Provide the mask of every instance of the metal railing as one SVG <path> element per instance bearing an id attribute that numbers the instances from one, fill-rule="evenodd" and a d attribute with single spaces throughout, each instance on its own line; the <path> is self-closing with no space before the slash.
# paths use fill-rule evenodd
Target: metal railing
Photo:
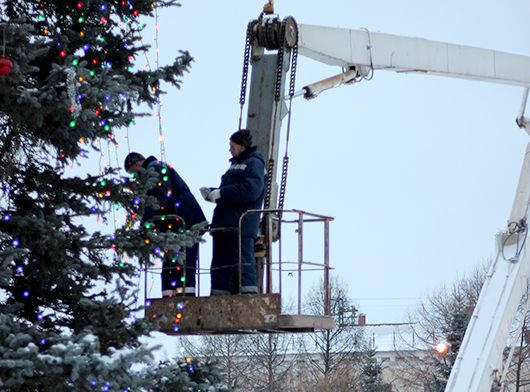
<path id="1" fill-rule="evenodd" d="M 325 315 L 329 315 L 330 291 L 329 281 L 330 261 L 330 253 L 329 240 L 330 236 L 329 223 L 335 218 L 294 209 L 290 210 L 276 209 L 248 210 L 241 216 L 237 227 L 214 228 L 207 231 L 213 234 L 224 232 L 236 232 L 238 236 L 238 264 L 225 266 L 217 268 L 227 268 L 238 267 L 239 290 L 242 284 L 242 244 L 241 227 L 243 219 L 248 215 L 258 214 L 263 215 L 260 227 L 261 229 L 258 239 L 264 245 L 264 249 L 256 259 L 256 268 L 258 275 L 258 286 L 261 293 L 273 293 L 273 283 L 275 272 L 278 278 L 278 286 L 279 294 L 282 295 L 284 283 L 282 277 L 283 273 L 297 273 L 297 308 L 298 314 L 302 314 L 302 277 L 304 272 L 315 271 L 323 271 L 324 295 L 324 307 Z M 312 262 L 304 260 L 304 228 L 307 223 L 323 223 L 323 262 Z M 283 251 L 284 241 L 281 235 L 285 225 L 295 225 L 297 252 L 296 261 L 283 261 Z M 200 287 L 201 275 L 209 275 L 211 268 L 200 268 L 200 250 L 197 262 L 196 292 L 199 296 L 201 292 Z M 148 272 L 160 271 L 164 268 L 152 268 L 146 268 L 145 279 L 145 295 L 147 300 L 147 279 Z M 182 270 L 182 276 L 186 276 L 186 260 L 184 259 Z M 182 287 L 182 295 L 185 294 L 186 281 L 184 280 Z M 185 231 L 185 221 L 178 217 L 181 221 Z M 290 219 L 286 219 L 290 215 L 295 215 Z"/>

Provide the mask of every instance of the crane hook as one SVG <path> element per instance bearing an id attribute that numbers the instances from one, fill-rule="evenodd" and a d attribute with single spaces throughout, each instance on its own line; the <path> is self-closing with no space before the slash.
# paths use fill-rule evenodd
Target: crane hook
<path id="1" fill-rule="evenodd" d="M 265 4 L 263 8 L 263 13 L 269 15 L 274 13 L 274 0 L 269 0 L 268 3 Z"/>

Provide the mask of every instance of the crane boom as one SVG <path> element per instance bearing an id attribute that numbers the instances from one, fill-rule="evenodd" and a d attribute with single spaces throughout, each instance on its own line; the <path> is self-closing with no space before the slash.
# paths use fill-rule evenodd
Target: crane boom
<path id="1" fill-rule="evenodd" d="M 387 70 L 406 73 L 418 73 L 506 84 L 526 87 L 530 86 L 530 57 L 492 50 L 433 41 L 421 38 L 412 38 L 366 31 L 298 24 L 299 36 L 298 44 L 299 54 L 323 63 L 347 68 L 351 66 L 366 70 L 372 68 L 376 70 Z"/>
<path id="2" fill-rule="evenodd" d="M 366 77 L 372 70 L 387 70 L 404 73 L 418 73 L 520 86 L 526 88 L 518 124 L 527 129 L 528 119 L 523 117 L 530 80 L 530 57 L 486 49 L 372 32 L 365 30 L 354 30 L 298 24 L 298 48 L 299 54 L 329 65 L 339 66 L 348 69 L 345 73 L 304 88 L 306 98 L 313 98 L 320 91 L 335 85 L 353 81 L 349 75 L 354 71 L 357 75 L 355 79 Z M 497 234 L 497 256 L 490 269 L 472 316 L 446 387 L 446 392 L 490 392 L 494 379 L 503 373 L 502 364 L 503 354 L 517 309 L 527 287 L 530 274 L 530 252 L 528 248 L 528 210 L 530 190 L 530 144 L 525 156 L 513 210 L 505 233 Z"/>

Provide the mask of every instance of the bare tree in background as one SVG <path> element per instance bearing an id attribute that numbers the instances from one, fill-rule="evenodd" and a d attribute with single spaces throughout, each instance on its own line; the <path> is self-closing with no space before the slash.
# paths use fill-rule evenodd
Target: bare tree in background
<path id="1" fill-rule="evenodd" d="M 248 366 L 252 369 L 243 375 L 247 387 L 246 391 L 267 392 L 282 392 L 297 391 L 292 384 L 292 371 L 296 363 L 298 355 L 298 347 L 294 343 L 295 339 L 293 334 L 261 334 L 251 336 L 247 338 L 247 344 Z"/>
<path id="2" fill-rule="evenodd" d="M 348 385 L 353 385 L 355 380 L 354 364 L 359 361 L 360 353 L 362 349 L 362 329 L 356 328 L 357 322 L 357 310 L 350 296 L 348 284 L 338 276 L 330 275 L 330 314 L 335 320 L 335 329 L 318 331 L 303 337 L 301 345 L 304 351 L 305 363 L 307 370 L 306 390 L 327 391 L 333 391 L 350 390 Z M 320 315 L 325 314 L 324 297 L 325 289 L 323 279 L 318 284 L 312 287 L 309 291 L 304 304 L 304 310 L 307 314 Z"/>
<path id="3" fill-rule="evenodd" d="M 401 362 L 402 371 L 396 373 L 395 377 L 401 385 L 405 385 L 413 391 L 423 387 L 428 392 L 432 379 L 432 368 L 438 358 L 434 348 L 438 343 L 446 341 L 446 336 L 455 313 L 463 309 L 470 314 L 476 304 L 488 271 L 491 261 L 477 266 L 468 274 L 456 279 L 450 284 L 437 287 L 426 298 L 421 300 L 416 310 L 407 317 L 414 337 L 412 344 L 410 339 L 402 338 L 397 340 L 395 347 L 397 361 Z"/>
<path id="4" fill-rule="evenodd" d="M 225 383 L 236 391 L 255 392 L 282 392 L 299 391 L 290 384 L 294 384 L 292 371 L 299 353 L 299 345 L 293 334 L 258 334 L 254 335 L 213 335 L 197 337 L 183 337 L 182 342 L 186 349 L 187 355 L 192 358 L 208 358 L 225 370 Z"/>
<path id="5" fill-rule="evenodd" d="M 218 365 L 224 372 L 224 383 L 235 391 L 242 390 L 248 391 L 248 389 L 238 389 L 241 385 L 243 374 L 249 370 L 247 358 L 248 337 L 244 335 L 228 334 L 226 335 L 204 335 L 200 337 L 182 337 L 182 345 L 186 347 L 186 352 L 189 357 L 202 359 L 207 358 Z"/>

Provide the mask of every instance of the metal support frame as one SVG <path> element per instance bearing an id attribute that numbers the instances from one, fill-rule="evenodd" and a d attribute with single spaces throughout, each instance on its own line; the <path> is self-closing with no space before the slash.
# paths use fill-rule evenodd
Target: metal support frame
<path id="1" fill-rule="evenodd" d="M 298 235 L 298 314 L 301 314 L 301 308 L 302 286 L 302 277 L 303 255 L 303 215 L 299 213 L 298 220 L 298 227 L 297 231 Z"/>
<path id="2" fill-rule="evenodd" d="M 249 214 L 264 214 L 264 219 L 271 224 L 273 217 L 277 217 L 279 225 L 290 223 L 297 224 L 297 265 L 296 272 L 298 273 L 297 302 L 297 311 L 300 316 L 302 313 L 302 278 L 305 266 L 315 267 L 323 270 L 324 280 L 324 303 L 325 315 L 329 315 L 330 288 L 329 285 L 330 259 L 329 242 L 329 223 L 335 218 L 327 216 L 310 213 L 295 209 L 291 210 L 269 209 L 267 210 L 250 210 L 246 212 L 241 216 L 239 224 L 239 232 L 241 232 L 241 223 L 244 217 Z M 303 237 L 304 233 L 304 224 L 311 222 L 323 222 L 324 226 L 324 240 L 323 244 L 324 250 L 324 259 L 322 263 L 314 263 L 304 261 L 304 241 Z M 267 286 L 266 293 L 269 294 L 273 292 L 272 282 L 273 266 L 274 265 L 272 247 L 272 238 L 269 230 L 269 234 L 266 254 Z M 278 246 L 280 251 L 278 265 L 280 287 L 279 288 L 280 294 L 282 290 L 281 272 L 287 271 L 283 266 L 285 263 L 281 260 L 282 239 L 279 237 Z M 290 213 L 297 214 L 297 218 L 292 220 L 283 219 L 284 215 Z M 239 283 L 241 287 L 241 247 L 239 250 Z M 241 236 L 239 236 L 239 242 L 241 245 Z"/>
<path id="3" fill-rule="evenodd" d="M 299 36 L 298 46 L 300 55 L 307 57 L 326 64 L 347 68 L 354 66 L 364 74 L 366 69 L 385 70 L 403 73 L 417 73 L 491 82 L 526 87 L 530 87 L 530 57 L 498 51 L 434 41 L 421 38 L 413 38 L 375 32 L 367 34 L 365 30 L 358 30 L 298 24 Z"/>
<path id="4" fill-rule="evenodd" d="M 145 312 L 146 318 L 166 316 L 167 321 L 160 324 L 160 331 L 171 334 L 179 333 L 188 334 L 243 333 L 264 332 L 268 333 L 287 332 L 311 332 L 317 330 L 334 328 L 333 318 L 329 314 L 329 224 L 334 218 L 310 213 L 299 210 L 267 210 L 250 210 L 242 215 L 238 228 L 224 228 L 214 229 L 210 231 L 237 231 L 241 234 L 241 222 L 244 217 L 251 214 L 263 214 L 265 220 L 271 224 L 275 218 L 279 224 L 297 224 L 298 256 L 296 269 L 291 270 L 298 272 L 298 311 L 296 315 L 281 315 L 281 273 L 290 270 L 284 268 L 280 252 L 277 269 L 274 268 L 272 239 L 269 235 L 266 253 L 267 289 L 265 294 L 251 295 L 237 295 L 210 297 L 185 297 L 177 296 L 173 298 L 147 299 L 147 270 L 146 272 L 145 303 L 150 303 Z M 301 296 L 302 274 L 307 267 L 323 270 L 325 286 L 324 303 L 325 314 L 320 316 L 304 315 L 301 308 L 302 300 Z M 321 263 L 307 262 L 303 260 L 303 240 L 304 224 L 321 221 L 324 226 L 324 259 Z M 280 294 L 273 292 L 273 275 L 276 271 L 280 271 Z M 241 235 L 238 234 L 240 247 L 238 260 L 241 286 Z M 290 221 L 282 217 L 289 214 L 296 214 L 296 218 Z M 281 251 L 282 243 L 281 237 L 277 244 Z M 282 218 L 277 217 L 281 214 Z"/>
<path id="5" fill-rule="evenodd" d="M 277 72 L 278 54 L 264 54 L 258 57 L 253 55 L 251 63 L 252 69 L 249 92 L 247 122 L 246 126 L 251 132 L 254 143 L 267 160 L 266 168 L 270 166 L 272 161 L 271 171 L 268 176 L 268 186 L 269 190 L 265 206 L 269 208 L 275 208 L 277 201 L 277 190 L 278 186 L 275 179 L 277 174 L 281 127 L 283 118 L 287 115 L 288 109 L 283 99 L 275 102 L 275 90 L 277 78 Z M 289 67 L 290 52 L 286 52 L 283 57 L 283 63 L 280 89 L 283 95 L 285 88 L 285 77 Z"/>

